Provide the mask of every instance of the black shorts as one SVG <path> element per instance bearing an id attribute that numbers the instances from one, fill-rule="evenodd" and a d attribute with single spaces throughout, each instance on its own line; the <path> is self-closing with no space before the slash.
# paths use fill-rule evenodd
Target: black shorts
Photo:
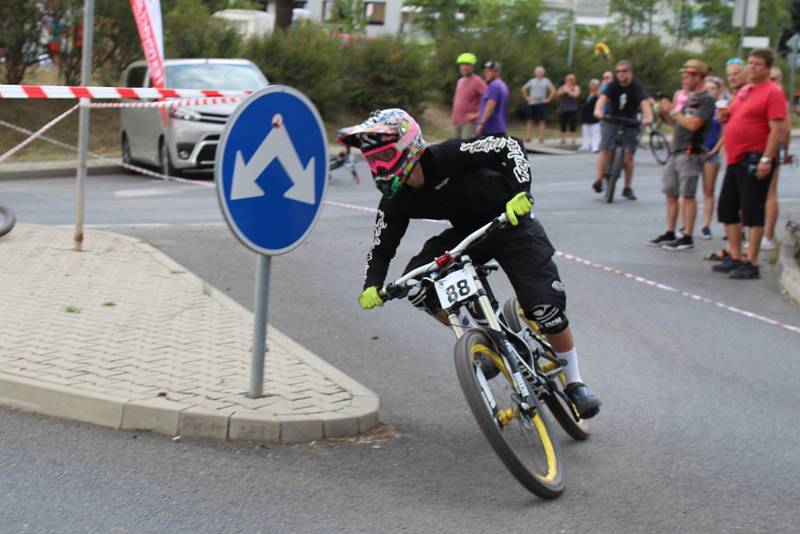
<path id="1" fill-rule="evenodd" d="M 555 251 L 541 224 L 535 219 L 523 217 L 518 226 L 510 226 L 491 235 L 471 249 L 468 254 L 476 264 L 484 263 L 492 259 L 496 259 L 506 274 L 526 315 L 532 319 L 532 310 L 538 305 L 550 304 L 563 311 L 566 309 L 566 294 L 556 266 L 552 259 Z M 472 232 L 450 228 L 427 240 L 419 254 L 412 258 L 403 272 L 407 272 L 431 261 L 444 252 L 451 249 Z"/>
<path id="2" fill-rule="evenodd" d="M 527 120 L 538 121 L 544 121 L 546 117 L 547 104 L 542 103 L 540 104 L 528 104 L 526 107 L 526 116 Z"/>
<path id="3" fill-rule="evenodd" d="M 737 224 L 741 222 L 747 227 L 763 227 L 765 220 L 765 205 L 771 181 L 774 174 L 774 168 L 766 178 L 760 180 L 756 178 L 755 172 L 758 158 L 755 156 L 738 163 L 727 166 L 718 202 L 718 219 L 721 224 Z M 740 219 L 740 209 L 742 215 Z"/>
<path id="4" fill-rule="evenodd" d="M 564 111 L 559 113 L 561 132 L 565 132 L 569 129 L 570 132 L 575 132 L 577 128 L 577 110 L 573 111 Z"/>
<path id="5" fill-rule="evenodd" d="M 618 133 L 621 129 L 621 142 L 623 147 L 635 154 L 638 144 L 639 126 L 622 125 L 603 120 L 601 128 L 601 139 L 600 150 L 613 150 Z"/>

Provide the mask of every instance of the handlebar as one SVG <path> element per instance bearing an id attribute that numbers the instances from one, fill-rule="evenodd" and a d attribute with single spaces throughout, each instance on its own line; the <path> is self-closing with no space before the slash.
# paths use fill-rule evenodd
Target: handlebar
<path id="1" fill-rule="evenodd" d="M 384 301 L 390 300 L 404 296 L 402 289 L 408 281 L 433 270 L 442 267 L 437 261 L 439 257 L 429 263 L 416 268 L 402 276 L 402 277 L 391 283 L 384 286 L 378 293 Z M 459 256 L 472 244 L 486 235 L 506 225 L 508 221 L 506 214 L 503 213 L 469 235 L 452 249 L 444 254 L 443 257 L 450 257 L 454 258 Z"/>
<path id="2" fill-rule="evenodd" d="M 633 119 L 628 117 L 614 116 L 608 116 L 608 115 L 603 118 L 604 122 L 609 122 L 613 123 L 626 125 L 631 126 L 638 126 L 642 123 L 639 119 Z"/>

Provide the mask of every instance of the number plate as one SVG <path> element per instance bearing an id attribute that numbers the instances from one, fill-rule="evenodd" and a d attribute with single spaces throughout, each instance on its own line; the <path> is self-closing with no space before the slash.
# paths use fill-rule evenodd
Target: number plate
<path id="1" fill-rule="evenodd" d="M 450 308 L 456 303 L 464 300 L 477 293 L 478 290 L 474 280 L 468 274 L 463 271 L 457 271 L 435 282 L 435 287 L 438 297 L 443 308 Z"/>

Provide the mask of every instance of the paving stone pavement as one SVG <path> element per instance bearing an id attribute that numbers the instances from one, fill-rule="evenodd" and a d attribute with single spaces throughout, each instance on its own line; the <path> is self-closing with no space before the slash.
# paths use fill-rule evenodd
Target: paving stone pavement
<path id="1" fill-rule="evenodd" d="M 21 224 L 0 240 L 0 405 L 122 429 L 149 430 L 165 434 L 238 440 L 243 439 L 291 443 L 359 434 L 379 422 L 379 397 L 270 326 L 263 398 L 247 398 L 253 324 L 252 314 L 149 245 L 135 239 L 105 231 L 88 230 L 83 252 L 72 250 L 72 228 Z"/>

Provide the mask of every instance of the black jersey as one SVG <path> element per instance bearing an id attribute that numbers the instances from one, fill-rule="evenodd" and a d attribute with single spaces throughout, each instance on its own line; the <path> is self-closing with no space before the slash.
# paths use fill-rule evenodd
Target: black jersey
<path id="1" fill-rule="evenodd" d="M 420 160 L 425 179 L 423 188 L 402 187 L 392 199 L 382 198 L 378 208 L 372 249 L 368 252 L 364 287 L 382 286 L 391 261 L 411 219 L 447 220 L 457 229 L 472 231 L 487 223 L 504 211 L 506 203 L 517 193 L 530 191 L 532 175 L 522 141 L 508 136 L 489 136 L 464 141 L 455 139 L 427 146 Z"/>

